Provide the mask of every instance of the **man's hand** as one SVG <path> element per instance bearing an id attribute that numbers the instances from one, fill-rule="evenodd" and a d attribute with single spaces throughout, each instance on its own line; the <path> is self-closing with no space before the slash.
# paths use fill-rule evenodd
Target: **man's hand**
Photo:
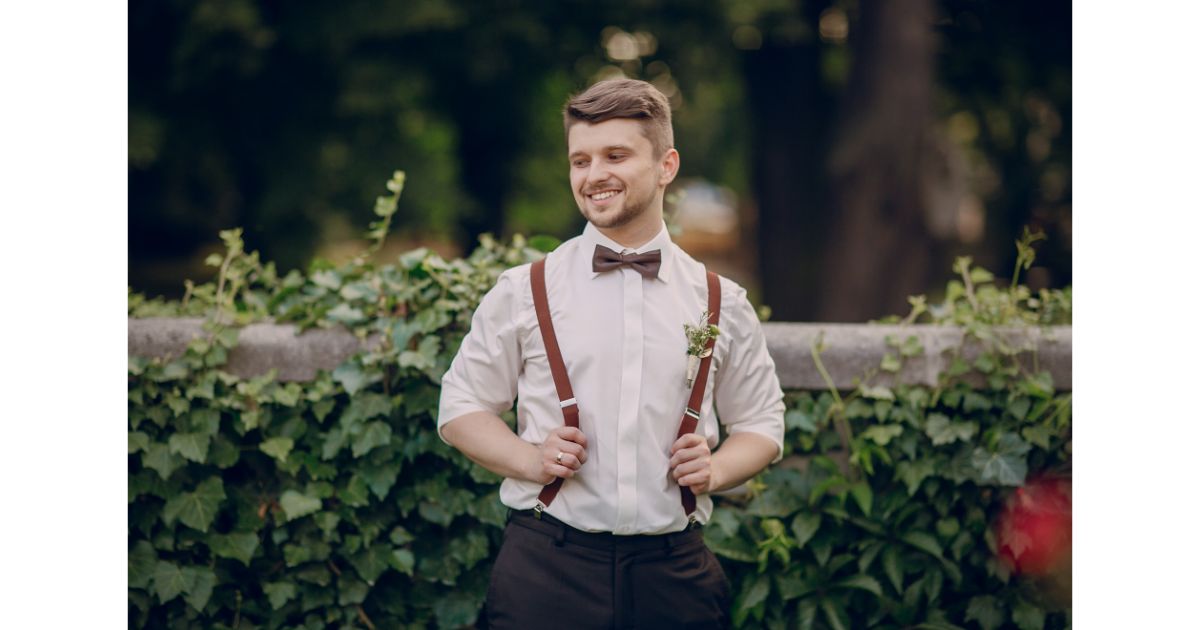
<path id="1" fill-rule="evenodd" d="M 531 476 L 532 480 L 543 485 L 550 483 L 556 477 L 569 478 L 574 476 L 576 472 L 587 460 L 587 439 L 583 432 L 577 428 L 562 426 L 556 428 L 542 444 L 539 450 L 539 460 Z"/>
<path id="2" fill-rule="evenodd" d="M 695 495 L 709 492 L 718 486 L 713 473 L 711 451 L 706 439 L 701 434 L 689 433 L 678 438 L 672 446 L 669 466 L 672 476 L 680 486 L 689 486 Z"/>

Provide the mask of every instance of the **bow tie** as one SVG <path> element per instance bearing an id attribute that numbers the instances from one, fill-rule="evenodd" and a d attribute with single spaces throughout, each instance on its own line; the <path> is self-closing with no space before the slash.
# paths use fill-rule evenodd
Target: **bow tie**
<path id="1" fill-rule="evenodd" d="M 657 277 L 661 264 L 661 250 L 654 250 L 643 253 L 622 254 L 602 245 L 596 245 L 592 263 L 594 272 L 605 272 L 624 266 L 628 266 L 648 279 L 653 279 Z"/>

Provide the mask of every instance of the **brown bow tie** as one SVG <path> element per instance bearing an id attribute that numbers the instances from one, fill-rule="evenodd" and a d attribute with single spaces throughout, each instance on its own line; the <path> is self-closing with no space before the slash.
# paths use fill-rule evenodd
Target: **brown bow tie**
<path id="1" fill-rule="evenodd" d="M 605 272 L 624 266 L 628 266 L 647 278 L 652 279 L 657 277 L 661 264 L 661 250 L 654 250 L 643 253 L 622 254 L 602 245 L 596 245 L 593 257 L 593 272 Z"/>

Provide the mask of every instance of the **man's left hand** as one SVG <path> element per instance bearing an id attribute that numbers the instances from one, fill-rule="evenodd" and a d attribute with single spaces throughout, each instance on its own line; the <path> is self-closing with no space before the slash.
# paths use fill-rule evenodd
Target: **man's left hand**
<path id="1" fill-rule="evenodd" d="M 697 495 L 708 492 L 717 486 L 712 469 L 711 451 L 706 439 L 699 434 L 689 433 L 677 439 L 671 448 L 669 467 L 672 476 L 680 486 L 688 486 Z"/>

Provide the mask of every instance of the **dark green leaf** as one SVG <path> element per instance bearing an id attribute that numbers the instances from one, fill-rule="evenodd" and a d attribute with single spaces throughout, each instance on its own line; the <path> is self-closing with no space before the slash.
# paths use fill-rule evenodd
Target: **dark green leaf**
<path id="1" fill-rule="evenodd" d="M 390 545 L 383 543 L 378 543 L 360 551 L 348 559 L 363 580 L 369 585 L 373 586 L 380 575 L 389 568 L 391 559 L 392 549 Z"/>
<path id="2" fill-rule="evenodd" d="M 167 603 L 182 593 L 187 586 L 187 581 L 180 567 L 170 562 L 159 560 L 156 565 L 154 572 L 154 591 L 160 603 Z"/>
<path id="3" fill-rule="evenodd" d="M 283 607 L 289 601 L 296 597 L 296 585 L 291 582 L 268 582 L 263 585 L 263 590 L 267 595 L 273 610 L 277 610 Z"/>
<path id="4" fill-rule="evenodd" d="M 913 496 L 919 488 L 923 480 L 934 474 L 935 468 L 934 462 L 928 458 L 915 461 L 904 460 L 897 464 L 894 476 L 897 479 L 901 480 L 906 484 L 908 495 Z"/>
<path id="5" fill-rule="evenodd" d="M 797 548 L 803 548 L 808 541 L 816 534 L 820 527 L 821 523 L 821 514 L 813 512 L 801 512 L 792 520 L 791 527 L 794 536 L 794 540 Z"/>
<path id="6" fill-rule="evenodd" d="M 903 589 L 903 577 L 904 573 L 901 567 L 900 558 L 900 549 L 893 545 L 889 545 L 883 552 L 882 557 L 882 565 L 889 580 L 897 593 L 901 593 Z"/>
<path id="7" fill-rule="evenodd" d="M 351 360 L 344 363 L 339 366 L 333 371 L 332 375 L 335 381 L 342 385 L 346 392 L 351 396 L 355 395 L 367 382 L 367 378 L 363 371 L 361 366 L 355 361 Z"/>
<path id="8" fill-rule="evenodd" d="M 133 588 L 147 588 L 155 574 L 158 558 L 153 546 L 148 541 L 142 540 L 137 542 L 128 554 L 128 587 Z"/>
<path id="9" fill-rule="evenodd" d="M 151 443 L 142 454 L 142 465 L 156 471 L 162 479 L 167 480 L 175 470 L 184 465 L 184 460 L 179 456 L 172 454 L 167 444 L 157 443 Z"/>
<path id="10" fill-rule="evenodd" d="M 882 590 L 877 580 L 869 575 L 859 574 L 834 582 L 832 586 L 840 588 L 850 588 L 863 590 L 871 593 L 878 597 L 882 597 Z"/>
<path id="11" fill-rule="evenodd" d="M 982 630 L 994 630 L 1002 625 L 1005 620 L 1004 611 L 996 598 L 990 595 L 974 596 L 969 601 L 965 617 L 968 620 L 978 621 Z"/>
<path id="12" fill-rule="evenodd" d="M 128 454 L 133 454 L 141 451 L 147 449 L 150 444 L 150 439 L 148 435 L 141 432 L 134 431 L 128 433 Z"/>
<path id="13" fill-rule="evenodd" d="M 294 490 L 289 489 L 283 492 L 280 498 L 280 504 L 285 513 L 288 522 L 318 511 L 322 508 L 321 499 L 306 496 Z"/>
<path id="14" fill-rule="evenodd" d="M 958 441 L 970 441 L 978 431 L 978 424 L 974 422 L 953 422 L 946 416 L 942 414 L 931 414 L 928 418 L 925 431 L 935 446 L 949 444 Z"/>
<path id="15" fill-rule="evenodd" d="M 886 425 L 874 425 L 869 427 L 860 434 L 865 439 L 869 439 L 882 446 L 886 446 L 892 439 L 903 433 L 903 426 L 892 424 Z"/>
<path id="16" fill-rule="evenodd" d="M 180 494 L 167 501 L 163 509 L 163 520 L 169 524 L 177 519 L 188 526 L 206 533 L 214 518 L 221 504 L 225 500 L 226 496 L 223 483 L 220 477 L 213 476 L 198 485 L 195 491 Z"/>
<path id="17" fill-rule="evenodd" d="M 273 437 L 260 443 L 259 448 L 261 451 L 281 462 L 286 462 L 289 454 L 292 450 L 294 446 L 294 442 L 291 438 L 281 437 Z"/>
<path id="18" fill-rule="evenodd" d="M 1015 625 L 1021 630 L 1041 630 L 1045 627 L 1046 619 L 1046 615 L 1044 611 L 1022 599 L 1017 599 L 1012 611 L 1012 619 Z"/>
<path id="19" fill-rule="evenodd" d="M 900 536 L 900 540 L 938 558 L 942 558 L 942 549 L 936 538 L 928 533 L 915 531 L 906 533 Z"/>
<path id="20" fill-rule="evenodd" d="M 208 543 L 213 554 L 219 557 L 235 559 L 240 561 L 248 567 L 251 559 L 259 544 L 258 536 L 251 532 L 236 532 L 228 534 L 209 534 Z"/>
<path id="21" fill-rule="evenodd" d="M 367 424 L 359 435 L 354 438 L 352 444 L 352 452 L 355 458 L 361 457 L 370 451 L 371 449 L 389 444 L 391 440 L 392 430 L 390 426 L 383 422 L 375 421 Z"/>
<path id="22" fill-rule="evenodd" d="M 1027 464 L 1025 456 L 1031 448 L 1029 444 L 1013 433 L 1006 432 L 1000 435 L 994 452 L 980 447 L 974 450 L 971 461 L 972 466 L 980 472 L 983 483 L 996 483 L 1001 485 L 1018 486 L 1024 482 L 1027 471 Z"/>
<path id="23" fill-rule="evenodd" d="M 209 601 L 216 582 L 216 575 L 209 567 L 200 566 L 182 568 L 185 585 L 184 600 L 197 611 L 202 611 Z"/>

